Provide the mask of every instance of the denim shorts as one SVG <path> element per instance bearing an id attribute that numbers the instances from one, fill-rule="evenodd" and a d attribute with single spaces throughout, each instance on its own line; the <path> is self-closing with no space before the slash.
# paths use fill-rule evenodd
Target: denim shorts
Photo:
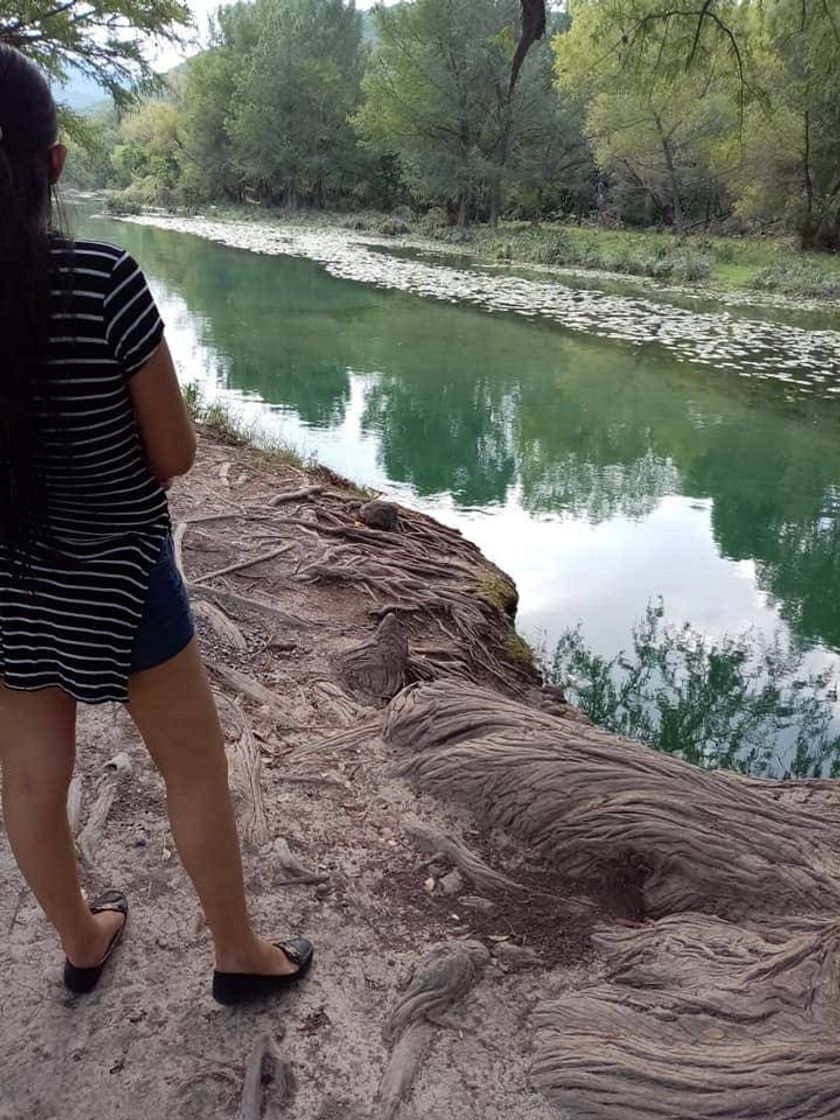
<path id="1" fill-rule="evenodd" d="M 184 583 L 176 564 L 172 537 L 168 534 L 162 544 L 160 552 L 151 572 L 145 605 L 132 650 L 130 672 L 152 668 L 167 661 L 182 651 L 194 637 L 194 624 Z"/>

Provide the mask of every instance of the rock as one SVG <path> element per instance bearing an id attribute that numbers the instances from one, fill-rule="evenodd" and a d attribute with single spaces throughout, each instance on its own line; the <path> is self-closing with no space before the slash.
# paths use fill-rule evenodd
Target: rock
<path id="1" fill-rule="evenodd" d="M 359 519 L 367 527 L 385 531 L 396 531 L 399 526 L 399 516 L 398 507 L 393 503 L 379 500 L 375 500 L 362 506 L 359 512 Z"/>
<path id="2" fill-rule="evenodd" d="M 434 892 L 435 886 L 435 879 L 430 876 L 424 881 L 423 888 L 426 893 L 430 895 Z"/>
<path id="3" fill-rule="evenodd" d="M 458 871 L 453 869 L 439 880 L 438 885 L 441 893 L 447 896 L 455 896 L 464 888 L 464 881 L 461 875 Z"/>

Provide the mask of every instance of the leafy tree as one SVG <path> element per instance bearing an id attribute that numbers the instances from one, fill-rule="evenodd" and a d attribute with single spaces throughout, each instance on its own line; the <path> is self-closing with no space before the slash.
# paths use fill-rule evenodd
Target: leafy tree
<path id="1" fill-rule="evenodd" d="M 755 6 L 750 27 L 760 57 L 764 96 L 750 104 L 741 144 L 729 143 L 730 179 L 738 197 L 738 208 L 747 218 L 780 219 L 798 234 L 802 248 L 840 248 L 840 12 L 831 0 L 821 4 L 795 4 L 790 0 L 775 0 L 767 6 Z"/>
<path id="2" fill-rule="evenodd" d="M 515 0 L 420 0 L 376 12 L 377 44 L 364 79 L 365 102 L 355 120 L 361 136 L 377 150 L 397 154 L 411 187 L 423 201 L 449 205 L 462 226 L 477 206 L 483 206 L 492 219 L 498 214 L 503 193 L 528 145 L 528 128 L 544 139 L 557 122 L 551 117 L 558 101 L 550 88 L 547 55 L 532 51 L 522 67 L 516 84 L 511 91 L 510 72 L 516 47 L 519 7 Z"/>
<path id="3" fill-rule="evenodd" d="M 183 93 L 184 130 L 190 157 L 184 168 L 184 191 L 192 199 L 223 198 L 241 201 L 244 184 L 243 176 L 235 161 L 234 143 L 229 128 L 232 101 L 237 89 L 237 80 L 258 42 L 259 28 L 255 6 L 243 3 L 237 3 L 219 9 L 212 28 L 210 49 L 190 60 L 187 67 Z"/>
<path id="4" fill-rule="evenodd" d="M 189 6 L 182 0 L 27 0 L 26 4 L 12 0 L 0 0 L 0 42 L 16 47 L 35 61 L 55 80 L 65 80 L 73 67 L 93 79 L 119 102 L 126 103 L 131 89 L 139 83 L 155 79 L 148 58 L 148 47 L 155 41 L 177 42 L 182 31 L 190 22 Z"/>
<path id="5" fill-rule="evenodd" d="M 234 158 L 245 179 L 262 199 L 284 202 L 294 209 L 302 199 L 323 206 L 332 192 L 341 194 L 349 187 L 355 162 L 356 139 L 347 120 L 358 106 L 363 59 L 360 15 L 344 0 L 257 0 L 253 9 L 258 34 L 249 60 L 242 59 L 242 68 L 237 75 L 228 128 L 234 147 Z"/>
<path id="6" fill-rule="evenodd" d="M 674 71 L 673 60 L 685 58 L 690 46 L 667 19 L 653 24 L 642 43 L 634 43 L 626 33 L 617 39 L 616 14 L 609 3 L 590 3 L 581 10 L 569 32 L 554 37 L 558 83 L 562 89 L 587 96 L 586 128 L 592 140 L 596 162 L 605 177 L 599 201 L 602 211 L 612 205 L 623 215 L 629 212 L 639 220 L 668 222 L 679 235 L 684 234 L 691 209 L 710 215 L 710 201 L 718 202 L 724 188 L 712 171 L 712 154 L 721 137 L 738 131 L 737 86 L 723 40 L 713 41 L 689 70 Z M 607 199 L 606 182 L 611 182 L 615 197 Z M 632 206 L 641 193 L 643 208 Z"/>
<path id="7" fill-rule="evenodd" d="M 177 105 L 172 101 L 151 100 L 144 102 L 127 116 L 121 125 L 118 142 L 113 149 L 111 161 L 117 176 L 117 185 L 131 188 L 131 195 L 136 201 L 148 204 L 171 205 L 175 203 L 183 168 L 184 156 L 181 115 Z"/>

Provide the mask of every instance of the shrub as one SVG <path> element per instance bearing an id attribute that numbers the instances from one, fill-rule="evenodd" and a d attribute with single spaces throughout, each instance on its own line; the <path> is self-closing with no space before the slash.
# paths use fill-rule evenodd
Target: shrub
<path id="1" fill-rule="evenodd" d="M 111 193 L 105 196 L 103 208 L 106 214 L 117 216 L 134 216 L 138 215 L 143 211 L 140 203 L 133 199 L 124 197 L 118 194 Z"/>
<path id="2" fill-rule="evenodd" d="M 840 274 L 832 274 L 812 264 L 798 262 L 789 264 L 774 264 L 759 270 L 751 280 L 750 285 L 753 289 L 809 297 L 836 299 L 840 297 Z"/>
<path id="3" fill-rule="evenodd" d="M 378 222 L 375 227 L 375 232 L 384 236 L 399 236 L 411 233 L 411 228 L 406 222 L 399 218 L 391 216 L 383 219 Z"/>

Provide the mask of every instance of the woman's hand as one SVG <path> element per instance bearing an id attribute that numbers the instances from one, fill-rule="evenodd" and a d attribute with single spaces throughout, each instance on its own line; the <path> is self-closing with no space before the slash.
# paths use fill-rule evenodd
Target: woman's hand
<path id="1" fill-rule="evenodd" d="M 164 339 L 145 365 L 131 376 L 129 383 L 130 392 L 147 461 L 150 468 L 166 490 L 166 481 L 187 473 L 195 460 L 196 436 L 181 391 L 168 347 Z"/>

